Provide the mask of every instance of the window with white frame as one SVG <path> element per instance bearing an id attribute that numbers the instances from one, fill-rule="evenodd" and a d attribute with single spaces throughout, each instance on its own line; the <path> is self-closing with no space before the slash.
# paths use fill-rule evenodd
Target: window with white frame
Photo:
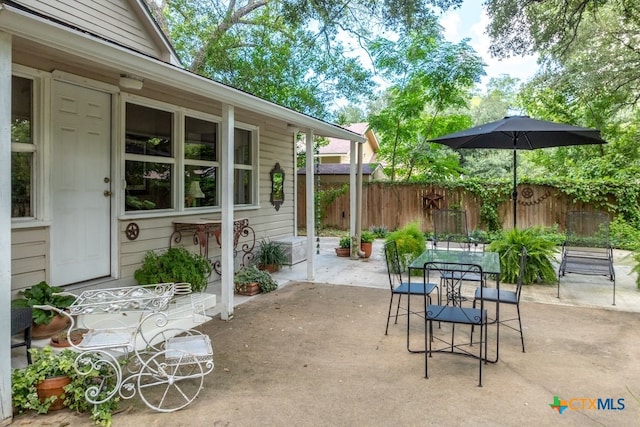
<path id="1" fill-rule="evenodd" d="M 173 135 L 174 113 L 146 106 L 126 102 L 125 143 L 125 180 L 126 184 L 125 205 L 125 211 L 154 210 L 173 208 L 173 199 L 172 178 L 175 165 Z"/>
<path id="2" fill-rule="evenodd" d="M 235 128 L 234 133 L 234 205 L 247 205 L 254 204 L 254 194 L 255 180 L 257 175 L 256 146 L 254 131 L 240 128 Z"/>
<path id="3" fill-rule="evenodd" d="M 184 133 L 185 137 L 184 152 L 184 208 L 203 207 L 213 207 L 218 206 L 218 175 L 219 171 L 217 138 L 218 134 L 218 124 L 207 120 L 186 116 L 184 120 Z"/>
<path id="4" fill-rule="evenodd" d="M 34 191 L 36 146 L 34 142 L 34 83 L 32 79 L 13 75 L 12 79 L 11 94 L 11 218 L 27 218 L 35 216 L 34 207 Z"/>
<path id="5" fill-rule="evenodd" d="M 129 213 L 165 209 L 175 209 L 188 210 L 202 208 L 218 208 L 221 188 L 219 177 L 220 163 L 219 123 L 209 116 L 195 112 L 184 113 L 177 108 L 173 111 L 165 105 L 161 108 L 126 101 L 125 108 L 125 180 L 126 184 L 125 211 Z M 250 126 L 241 124 L 234 131 L 234 205 L 251 205 L 257 203 L 255 191 L 257 187 L 257 130 Z M 182 186 L 183 201 L 180 206 L 174 207 L 174 196 L 179 193 L 172 185 Z M 176 135 L 184 137 L 183 141 L 176 141 Z"/>

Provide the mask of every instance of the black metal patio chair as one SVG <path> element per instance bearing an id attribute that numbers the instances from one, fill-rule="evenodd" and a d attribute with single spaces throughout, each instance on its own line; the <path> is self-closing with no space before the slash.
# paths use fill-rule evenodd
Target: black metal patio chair
<path id="1" fill-rule="evenodd" d="M 522 347 L 522 351 L 525 352 L 525 348 L 520 311 L 520 298 L 522 289 L 527 257 L 527 250 L 523 246 L 520 259 L 519 272 L 515 291 L 486 287 L 483 289 L 477 288 L 474 295 L 473 306 L 475 308 L 478 301 L 482 299 L 486 302 L 494 302 L 499 304 L 516 305 L 517 317 L 505 319 L 498 319 L 499 323 L 520 333 Z M 514 327 L 509 323 L 518 320 L 518 328 Z M 472 333 L 473 335 L 473 326 Z"/>
<path id="2" fill-rule="evenodd" d="M 406 295 L 408 300 L 412 294 L 424 297 L 422 312 L 430 300 L 430 295 L 435 289 L 438 293 L 438 285 L 420 280 L 422 281 L 411 282 L 410 276 L 408 281 L 404 281 L 402 273 L 402 267 L 400 262 L 396 241 L 389 241 L 384 246 L 385 257 L 389 280 L 390 290 L 390 300 L 386 326 L 385 335 L 388 334 L 389 321 L 391 317 L 395 317 L 395 322 L 397 325 L 398 316 L 418 313 L 421 311 L 413 311 L 409 312 L 409 301 L 407 301 L 407 307 L 402 307 L 401 306 L 402 295 Z M 395 295 L 398 295 L 395 315 L 391 313 Z M 400 314 L 401 307 L 402 308 L 404 313 Z"/>
<path id="3" fill-rule="evenodd" d="M 441 352 L 450 353 L 477 358 L 479 362 L 479 374 L 478 385 L 482 387 L 482 365 L 486 362 L 487 340 L 487 312 L 484 306 L 484 299 L 480 298 L 480 308 L 455 305 L 430 304 L 425 313 L 425 325 L 424 329 L 425 339 L 425 378 L 429 378 L 428 371 L 428 361 L 434 352 Z M 483 278 L 483 271 L 481 266 L 476 264 L 428 262 L 424 264 L 424 269 L 427 280 L 431 277 L 439 277 L 448 272 L 456 273 L 451 277 L 458 277 L 457 281 L 464 280 L 465 274 L 473 274 Z M 478 342 L 473 342 L 473 334 L 471 334 L 469 342 L 459 343 L 455 337 L 455 325 L 478 326 L 480 329 L 480 338 Z M 433 321 L 440 323 L 451 323 L 451 334 L 450 341 L 434 334 Z M 446 343 L 446 346 L 434 349 L 434 342 Z M 478 347 L 478 354 L 472 352 L 473 347 Z M 485 287 L 481 285 L 480 290 L 481 297 Z"/>
<path id="4" fill-rule="evenodd" d="M 32 337 L 31 338 L 32 323 L 33 325 L 32 308 L 30 307 L 22 307 L 18 308 L 11 308 L 11 336 L 13 337 L 20 334 L 20 339 L 14 338 L 11 344 L 11 348 L 15 348 L 25 346 L 26 348 L 26 355 L 28 364 L 32 363 L 30 350 Z"/>

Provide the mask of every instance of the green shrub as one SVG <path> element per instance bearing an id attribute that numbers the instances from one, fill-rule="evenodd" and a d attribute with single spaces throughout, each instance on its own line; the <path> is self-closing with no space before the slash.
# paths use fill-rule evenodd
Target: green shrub
<path id="1" fill-rule="evenodd" d="M 503 232 L 501 236 L 489 244 L 487 250 L 499 253 L 501 268 L 500 280 L 507 283 L 516 283 L 518 278 L 521 251 L 523 246 L 526 248 L 528 256 L 523 280 L 523 284 L 531 284 L 535 282 L 550 283 L 556 283 L 557 277 L 552 262 L 554 255 L 558 250 L 556 242 L 545 233 L 542 227 L 533 227 L 525 229 L 516 228 Z"/>
<path id="2" fill-rule="evenodd" d="M 387 228 L 383 226 L 374 226 L 369 230 L 376 236 L 374 237 L 382 239 L 386 238 L 389 232 Z"/>
<path id="3" fill-rule="evenodd" d="M 372 243 L 375 239 L 376 237 L 374 233 L 370 231 L 365 231 L 362 231 L 361 238 L 361 243 Z"/>
<path id="4" fill-rule="evenodd" d="M 351 247 L 351 238 L 348 236 L 344 236 L 340 238 L 339 243 L 339 247 L 345 249 L 350 249 Z"/>
<path id="5" fill-rule="evenodd" d="M 193 292 L 200 292 L 205 290 L 208 285 L 208 278 L 212 271 L 212 267 L 208 260 L 203 256 L 190 252 L 184 248 L 180 247 L 172 247 L 160 255 L 154 251 L 148 251 L 145 255 L 142 266 L 134 272 L 134 278 L 140 285 L 173 282 L 181 282 L 190 283 L 192 288 Z"/>
<path id="6" fill-rule="evenodd" d="M 634 251 L 640 249 L 640 229 L 625 221 L 621 216 L 617 216 L 610 222 L 610 235 L 611 245 L 617 248 Z"/>
<path id="7" fill-rule="evenodd" d="M 116 379 L 112 365 L 108 363 L 100 363 L 99 357 L 94 353 L 86 352 L 79 361 L 79 370 L 75 367 L 78 353 L 70 348 L 55 352 L 49 345 L 40 349 L 36 348 L 30 349 L 33 363 L 23 368 L 14 369 L 11 374 L 12 400 L 14 412 L 21 413 L 32 411 L 42 414 L 48 412 L 50 407 L 57 398 L 52 396 L 40 401 L 37 391 L 37 384 L 46 378 L 52 378 L 58 376 L 68 376 L 71 380 L 70 384 L 64 387 L 64 401 L 67 408 L 79 413 L 89 413 L 90 418 L 95 425 L 108 426 L 112 425 L 112 413 L 118 409 L 119 397 L 115 396 L 107 400 L 108 393 L 116 387 Z M 96 400 L 106 400 L 98 405 L 90 404 L 86 399 L 85 394 L 89 388 L 95 389 L 98 393 L 92 397 Z"/>
<path id="8" fill-rule="evenodd" d="M 282 246 L 278 243 L 267 240 L 262 240 L 259 244 L 259 248 L 258 253 L 256 257 L 256 261 L 258 264 L 269 265 L 275 265 L 280 266 L 287 262 L 287 257 L 285 252 Z"/>
<path id="9" fill-rule="evenodd" d="M 402 228 L 391 233 L 386 238 L 385 242 L 395 241 L 397 246 L 401 266 L 404 272 L 411 261 L 420 255 L 425 250 L 426 238 L 419 228 L 418 223 L 413 222 L 408 224 Z"/>
<path id="10" fill-rule="evenodd" d="M 637 251 L 632 253 L 632 259 L 633 259 L 635 263 L 631 271 L 637 274 L 636 279 L 636 284 L 638 289 L 640 289 L 640 251 Z"/>
<path id="11" fill-rule="evenodd" d="M 11 301 L 11 306 L 15 308 L 22 307 L 32 307 L 35 305 L 47 305 L 62 309 L 69 307 L 75 301 L 75 297 L 71 295 L 56 295 L 64 291 L 62 288 L 51 286 L 45 281 L 39 283 L 18 293 L 19 297 Z M 32 312 L 33 322 L 37 325 L 47 324 L 58 314 L 50 310 L 34 309 Z"/>
<path id="12" fill-rule="evenodd" d="M 255 265 L 251 265 L 241 268 L 234 276 L 234 285 L 237 291 L 251 283 L 258 283 L 263 293 L 267 293 L 275 290 L 278 288 L 278 284 L 272 277 L 268 271 L 259 270 Z"/>

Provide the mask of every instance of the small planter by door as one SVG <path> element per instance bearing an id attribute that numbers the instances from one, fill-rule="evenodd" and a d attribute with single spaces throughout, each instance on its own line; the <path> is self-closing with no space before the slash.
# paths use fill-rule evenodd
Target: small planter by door
<path id="1" fill-rule="evenodd" d="M 248 296 L 252 296 L 257 294 L 261 292 L 261 290 L 260 286 L 256 281 L 255 283 L 245 284 L 240 285 L 236 284 L 235 287 L 236 293 L 240 295 Z"/>
<path id="2" fill-rule="evenodd" d="M 350 249 L 348 248 L 335 248 L 335 249 L 337 256 L 342 257 L 349 257 L 350 255 Z"/>
<path id="3" fill-rule="evenodd" d="M 53 411 L 62 409 L 65 407 L 64 402 L 64 387 L 70 383 L 71 379 L 67 376 L 60 376 L 58 377 L 48 378 L 38 383 L 36 387 L 38 396 L 42 403 L 47 397 L 56 396 L 57 398 L 52 404 L 49 409 L 49 411 Z"/>
<path id="4" fill-rule="evenodd" d="M 59 332 L 66 328 L 70 325 L 69 319 L 65 316 L 61 315 L 57 315 L 48 323 L 39 325 L 33 324 L 32 329 L 32 338 L 34 339 L 49 338 Z"/>
<path id="5" fill-rule="evenodd" d="M 278 264 L 259 264 L 258 266 L 259 270 L 268 271 L 269 273 L 273 273 L 279 271 L 280 269 L 280 265 Z"/>
<path id="6" fill-rule="evenodd" d="M 51 336 L 50 343 L 51 346 L 57 348 L 63 348 L 70 347 L 69 336 L 74 346 L 77 345 L 83 340 L 84 336 L 88 331 L 88 329 L 75 329 L 68 335 L 66 329 Z"/>

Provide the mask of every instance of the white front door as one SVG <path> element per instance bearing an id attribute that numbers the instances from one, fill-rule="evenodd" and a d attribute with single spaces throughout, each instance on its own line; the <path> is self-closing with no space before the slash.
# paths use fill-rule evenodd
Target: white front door
<path id="1" fill-rule="evenodd" d="M 110 191 L 111 95 L 106 93 L 66 83 L 55 81 L 53 87 L 52 112 L 52 130 L 51 199 L 52 210 L 51 237 L 51 284 L 58 286 L 111 275 L 110 244 Z"/>

